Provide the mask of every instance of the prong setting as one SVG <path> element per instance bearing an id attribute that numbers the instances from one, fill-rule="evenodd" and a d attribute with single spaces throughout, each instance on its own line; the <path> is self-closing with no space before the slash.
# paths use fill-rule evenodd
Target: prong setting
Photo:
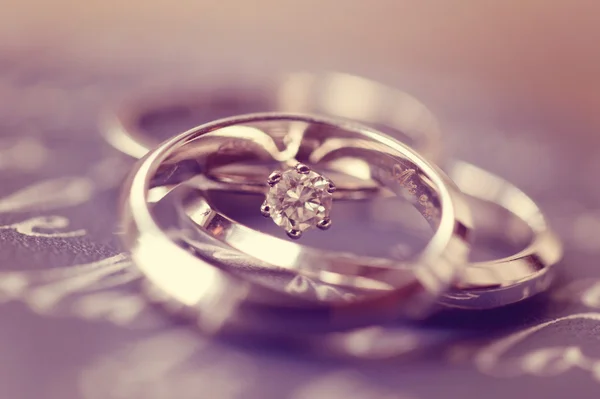
<path id="1" fill-rule="evenodd" d="M 317 223 L 317 227 L 322 230 L 326 230 L 330 228 L 332 223 L 331 219 L 329 218 L 324 218 Z"/>
<path id="2" fill-rule="evenodd" d="M 262 216 L 266 217 L 270 217 L 270 207 L 268 204 L 264 203 L 263 202 L 260 209 Z"/>
<path id="3" fill-rule="evenodd" d="M 287 235 L 291 238 L 294 239 L 298 239 L 302 236 L 302 232 L 300 230 L 294 229 L 292 229 L 287 231 Z"/>
<path id="4" fill-rule="evenodd" d="M 279 171 L 275 171 L 271 173 L 268 178 L 267 183 L 270 187 L 272 187 L 280 181 L 282 177 L 281 173 Z"/>
<path id="5" fill-rule="evenodd" d="M 298 163 L 295 167 L 295 169 L 298 173 L 303 174 L 307 174 L 311 171 L 310 167 L 304 164 L 300 163 Z"/>
<path id="6" fill-rule="evenodd" d="M 327 191 L 330 193 L 334 193 L 337 189 L 334 183 L 330 181 L 329 182 L 329 183 Z"/>

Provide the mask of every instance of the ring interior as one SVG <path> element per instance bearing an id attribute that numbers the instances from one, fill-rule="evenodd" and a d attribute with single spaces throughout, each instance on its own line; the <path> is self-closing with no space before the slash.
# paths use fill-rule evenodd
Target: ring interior
<path id="1" fill-rule="evenodd" d="M 343 141 L 336 144 L 340 147 L 332 150 L 331 139 L 351 139 L 354 135 L 346 130 L 323 125 L 319 130 L 313 123 L 304 132 L 303 141 L 310 144 L 298 148 L 297 159 L 308 162 L 316 150 L 320 149 L 323 143 L 327 143 L 329 149 L 327 163 L 349 156 L 362 159 L 368 164 L 371 177 L 391 190 L 409 200 L 435 230 L 439 222 L 441 211 L 437 192 L 431 182 L 419 168 L 400 154 L 392 151 L 381 144 L 364 140 L 361 147 L 354 146 L 351 150 L 343 148 Z M 153 190 L 188 182 L 190 178 L 199 176 L 215 165 L 222 166 L 227 163 L 273 161 L 272 153 L 265 154 L 264 135 L 269 136 L 268 124 L 262 123 L 259 130 L 255 125 L 242 127 L 249 136 L 241 138 L 231 129 L 224 133 L 217 131 L 201 136 L 171 155 L 162 165 L 151 184 Z M 214 237 L 223 226 L 214 224 L 214 209 L 204 209 L 194 212 L 193 219 L 197 226 Z M 377 263 L 380 269 L 398 269 L 397 262 L 382 259 L 376 262 L 371 258 L 364 262 L 371 264 Z M 261 269 L 265 270 L 266 264 L 254 261 L 252 268 L 247 266 L 253 263 L 244 258 L 245 271 L 252 270 L 252 274 Z M 196 185 L 190 195 L 195 198 L 210 191 L 210 187 Z M 344 285 L 348 289 L 341 297 L 354 294 L 351 286 Z M 274 132 L 281 133 L 281 122 L 275 126 Z M 329 253 L 328 258 L 336 257 L 335 253 Z M 266 269 L 272 271 L 274 266 L 270 265 Z M 290 271 L 282 273 L 290 277 Z M 215 189 L 227 189 L 221 186 Z M 251 230 L 248 234 L 257 234 Z M 195 236 L 192 241 L 198 242 Z M 274 251 L 271 246 L 268 251 Z"/>
<path id="2" fill-rule="evenodd" d="M 254 329 L 264 331 L 267 323 L 261 316 L 274 320 L 272 311 L 279 309 L 285 313 L 276 319 L 285 321 L 274 329 L 280 332 L 288 331 L 354 328 L 395 319 L 403 315 L 423 317 L 431 307 L 432 303 L 450 284 L 467 252 L 464 236 L 455 232 L 459 224 L 469 225 L 469 216 L 451 184 L 446 187 L 446 176 L 437 173 L 429 163 L 405 147 L 371 129 L 336 120 L 312 116 L 275 113 L 264 113 L 236 117 L 210 123 L 184 133 L 164 143 L 137 164 L 126 185 L 123 206 L 124 242 L 143 273 L 158 289 L 174 300 L 176 305 L 190 312 L 204 324 L 207 320 L 219 324 L 226 319 L 245 324 L 250 323 Z M 415 162 L 427 171 L 439 192 L 440 202 L 445 204 L 439 227 L 431 241 L 436 243 L 423 257 L 418 269 L 405 284 L 376 297 L 340 305 L 328 303 L 316 314 L 313 307 L 291 314 L 276 301 L 267 301 L 268 306 L 253 307 L 254 296 L 266 294 L 272 298 L 276 293 L 233 275 L 214 266 L 213 262 L 201 262 L 177 236 L 187 233 L 177 226 L 161 223 L 161 215 L 154 212 L 158 207 L 169 204 L 161 200 L 172 198 L 182 183 L 194 178 L 205 166 L 195 158 L 204 152 L 201 147 L 192 145 L 200 137 L 219 130 L 222 135 L 224 126 L 239 125 L 251 125 L 253 121 L 281 120 L 302 121 L 312 124 L 335 125 L 371 138 L 375 142 L 385 143 L 408 157 L 413 157 Z M 387 271 L 389 276 L 397 276 L 404 271 L 395 267 Z M 316 326 L 306 321 L 317 317 L 324 323 Z M 217 147 L 203 153 L 213 153 L 221 147 L 215 143 L 211 143 Z M 262 152 L 266 159 L 273 154 L 269 151 Z M 167 206 L 167 211 L 178 211 L 173 206 Z M 351 256 L 343 260 L 353 260 Z"/>

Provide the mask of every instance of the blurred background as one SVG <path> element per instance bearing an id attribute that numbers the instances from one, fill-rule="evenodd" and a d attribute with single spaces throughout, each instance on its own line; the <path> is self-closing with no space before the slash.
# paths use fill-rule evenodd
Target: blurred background
<path id="1" fill-rule="evenodd" d="M 597 24 L 600 7 L 594 0 L 553 1 L 541 0 L 508 1 L 478 0 L 417 1 L 383 0 L 371 3 L 357 0 L 257 1 L 171 1 L 117 2 L 92 0 L 82 3 L 64 0 L 49 2 L 7 0 L 0 16 L 0 46 L 3 52 L 35 52 L 97 68 L 143 71 L 177 70 L 200 74 L 217 71 L 265 72 L 284 69 L 339 70 L 398 83 L 434 108 L 441 116 L 453 112 L 466 113 L 470 118 L 478 117 L 480 112 L 499 117 L 530 110 L 548 109 L 547 118 L 573 118 L 584 126 L 598 123 L 600 55 L 596 49 L 600 34 Z"/>

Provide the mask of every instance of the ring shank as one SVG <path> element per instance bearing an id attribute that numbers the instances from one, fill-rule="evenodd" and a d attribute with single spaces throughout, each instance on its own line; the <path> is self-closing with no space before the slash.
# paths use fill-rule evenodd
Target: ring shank
<path id="1" fill-rule="evenodd" d="M 151 149 L 159 145 L 164 139 L 154 135 L 148 125 L 150 121 L 173 118 L 187 120 L 187 124 L 181 130 L 222 117 L 254 112 L 280 112 L 307 113 L 356 120 L 370 125 L 407 143 L 426 158 L 438 162 L 443 162 L 442 139 L 437 120 L 428 108 L 409 94 L 361 77 L 342 73 L 311 74 L 303 72 L 285 74 L 259 82 L 238 81 L 234 84 L 230 82 L 200 88 L 195 91 L 183 90 L 152 93 L 124 102 L 118 110 L 104 119 L 103 131 L 108 142 L 120 151 L 136 158 L 141 158 Z"/>
<path id="2" fill-rule="evenodd" d="M 457 233 L 457 225 L 470 226 L 468 209 L 461 201 L 461 196 L 452 183 L 434 167 L 407 147 L 371 129 L 355 124 L 325 118 L 294 114 L 268 113 L 241 116 L 213 122 L 191 130 L 166 142 L 150 153 L 137 165 L 124 189 L 126 194 L 122 212 L 125 232 L 124 242 L 131 251 L 133 260 L 160 291 L 168 293 L 185 308 L 195 309 L 194 314 L 205 312 L 206 303 L 230 303 L 233 310 L 221 314 L 234 314 L 243 318 L 236 311 L 247 306 L 273 313 L 277 306 L 252 303 L 249 299 L 266 294 L 273 294 L 271 289 L 237 277 L 229 272 L 199 260 L 177 236 L 173 237 L 173 231 L 159 225 L 149 204 L 151 188 L 163 184 L 169 184 L 168 174 L 157 180 L 155 175 L 164 167 L 170 168 L 188 160 L 180 154 L 186 152 L 186 147 L 202 136 L 233 125 L 251 125 L 255 122 L 282 121 L 299 121 L 315 125 L 335 126 L 385 146 L 392 148 L 415 165 L 437 190 L 441 209 L 440 222 L 433 239 L 419 259 L 410 280 L 384 294 L 343 305 L 325 307 L 324 312 L 334 319 L 328 319 L 337 326 L 358 326 L 403 315 L 422 315 L 449 286 L 454 279 L 460 265 L 466 258 L 468 247 L 463 235 Z M 354 314 L 365 308 L 366 319 L 357 320 Z M 177 160 L 171 166 L 162 164 L 170 159 Z M 177 175 L 175 167 L 171 176 Z"/>

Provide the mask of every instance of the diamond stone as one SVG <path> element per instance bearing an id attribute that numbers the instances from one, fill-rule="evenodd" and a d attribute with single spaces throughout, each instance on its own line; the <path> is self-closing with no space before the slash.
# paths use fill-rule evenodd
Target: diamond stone
<path id="1" fill-rule="evenodd" d="M 269 189 L 264 205 L 268 206 L 268 213 L 275 223 L 288 232 L 293 231 L 302 232 L 312 227 L 318 226 L 321 221 L 328 220 L 332 204 L 332 185 L 329 179 L 311 170 L 301 172 L 297 168 L 284 171 L 280 174 L 281 179 Z"/>

